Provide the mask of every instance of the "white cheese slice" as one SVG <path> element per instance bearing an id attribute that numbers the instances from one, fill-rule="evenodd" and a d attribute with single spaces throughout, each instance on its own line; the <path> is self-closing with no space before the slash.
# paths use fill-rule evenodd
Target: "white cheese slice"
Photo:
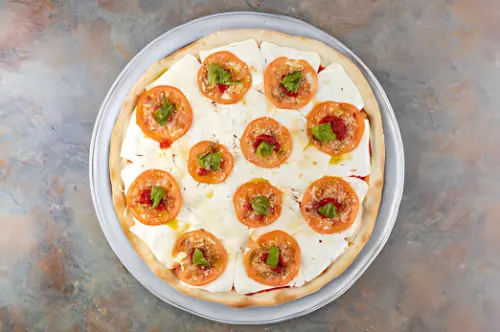
<path id="1" fill-rule="evenodd" d="M 200 286 L 193 286 L 185 283 L 181 281 L 183 285 L 190 288 L 194 288 L 203 289 L 212 292 L 227 292 L 232 290 L 233 286 L 234 277 L 236 260 L 237 255 L 235 251 L 228 251 L 228 262 L 226 267 L 222 274 L 215 280 L 207 284 Z"/>
<path id="2" fill-rule="evenodd" d="M 125 159 L 135 162 L 144 162 L 144 158 L 155 159 L 163 159 L 168 154 L 168 150 L 161 149 L 158 142 L 146 136 L 136 122 L 136 110 L 134 110 L 131 117 L 124 140 L 123 141 L 120 156 Z"/>
<path id="3" fill-rule="evenodd" d="M 162 264 L 168 268 L 174 268 L 176 264 L 176 261 L 172 255 L 172 251 L 176 241 L 189 227 L 189 225 L 178 221 L 174 221 L 165 225 L 151 226 L 143 224 L 134 218 L 136 224 L 130 228 L 130 231 L 141 239 L 153 253 L 157 260 Z"/>
<path id="4" fill-rule="evenodd" d="M 315 278 L 319 275 L 349 247 L 348 240 L 359 227 L 361 220 L 362 210 L 361 207 L 354 223 L 349 229 L 343 232 L 334 234 L 321 234 L 317 233 L 309 227 L 304 229 L 299 233 L 294 235 L 301 249 L 301 270 L 296 285 L 300 286 L 309 281 Z M 361 206 L 368 189 L 368 185 L 362 180 L 355 178 L 344 178 L 353 188 L 357 195 Z"/>
<path id="5" fill-rule="evenodd" d="M 273 118 L 288 129 L 291 135 L 292 139 L 292 152 L 287 161 L 290 163 L 296 160 L 301 156 L 303 151 L 309 142 L 306 129 L 306 120 L 299 112 L 295 110 L 285 109 L 276 109 L 271 118 Z"/>
<path id="6" fill-rule="evenodd" d="M 359 110 L 363 109 L 364 104 L 359 91 L 354 83 L 342 66 L 336 63 L 332 63 L 318 74 L 318 89 L 312 100 L 299 111 L 306 117 L 312 108 L 319 103 L 326 101 L 335 101 L 341 103 L 348 103 L 354 105 Z"/>
<path id="7" fill-rule="evenodd" d="M 199 55 L 202 62 L 204 62 L 205 58 L 212 54 L 216 52 L 224 51 L 228 51 L 234 54 L 241 60 L 246 63 L 251 73 L 252 77 L 252 86 L 257 89 L 261 88 L 263 84 L 263 65 L 262 60 L 257 42 L 252 39 L 240 42 L 236 42 L 209 50 L 205 51 L 200 51 Z"/>
<path id="8" fill-rule="evenodd" d="M 331 158 L 325 173 L 327 175 L 342 177 L 345 177 L 354 175 L 363 177 L 369 175 L 371 171 L 371 162 L 369 141 L 370 131 L 370 125 L 368 120 L 365 120 L 365 129 L 361 140 L 358 146 L 352 151 L 343 155 L 334 157 Z"/>
<path id="9" fill-rule="evenodd" d="M 321 61 L 320 55 L 314 52 L 300 51 L 292 48 L 276 45 L 265 41 L 261 43 L 260 49 L 264 65 L 264 72 L 269 64 L 277 58 L 285 56 L 291 59 L 299 60 L 301 59 L 307 61 L 316 72 L 318 71 Z"/>
<path id="10" fill-rule="evenodd" d="M 317 149 L 313 146 L 308 146 L 296 160 L 287 161 L 278 168 L 270 169 L 272 174 L 269 178 L 272 178 L 277 187 L 283 191 L 287 191 L 291 190 L 302 194 L 313 181 L 322 177 L 324 174 L 329 162 L 330 157 Z"/>
<path id="11" fill-rule="evenodd" d="M 227 114 L 233 121 L 234 134 L 239 139 L 250 122 L 258 118 L 272 116 L 275 108 L 263 94 L 252 88 L 251 88 L 243 98 L 241 101 L 235 104 L 225 105 L 218 105 L 222 108 L 227 108 Z"/>

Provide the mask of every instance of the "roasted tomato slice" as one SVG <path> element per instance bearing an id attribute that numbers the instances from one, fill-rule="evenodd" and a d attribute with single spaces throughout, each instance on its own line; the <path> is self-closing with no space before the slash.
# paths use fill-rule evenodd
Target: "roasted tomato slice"
<path id="1" fill-rule="evenodd" d="M 234 158 L 225 146 L 211 141 L 201 141 L 195 145 L 190 149 L 188 163 L 188 170 L 190 174 L 197 182 L 211 184 L 216 184 L 225 181 L 232 171 L 234 166 Z"/>
<path id="2" fill-rule="evenodd" d="M 307 133 L 311 142 L 321 151 L 332 156 L 338 156 L 352 151 L 358 146 L 362 138 L 365 128 L 365 114 L 361 112 L 353 105 L 345 103 L 338 103 L 331 101 L 326 101 L 315 106 L 307 116 Z"/>
<path id="3" fill-rule="evenodd" d="M 241 100 L 246 93 L 250 89 L 252 82 L 252 77 L 249 69 L 246 63 L 244 62 L 231 52 L 221 51 L 212 54 L 206 58 L 198 72 L 197 82 L 200 90 L 206 97 L 220 104 L 234 104 Z"/>
<path id="4" fill-rule="evenodd" d="M 228 255 L 220 240 L 210 233 L 203 230 L 197 230 L 186 233 L 177 240 L 172 251 L 172 256 L 179 260 L 179 265 L 175 270 L 176 275 L 184 282 L 193 286 L 201 286 L 216 280 L 224 271 L 228 262 Z"/>
<path id="5" fill-rule="evenodd" d="M 175 218 L 178 214 L 182 205 L 182 198 L 180 190 L 174 178 L 168 172 L 161 170 L 150 169 L 142 173 L 133 181 L 128 190 L 126 196 L 126 201 L 127 205 L 134 217 L 144 224 L 151 225 L 158 225 L 163 224 Z"/>
<path id="6" fill-rule="evenodd" d="M 275 287 L 283 286 L 289 283 L 299 272 L 301 261 L 301 253 L 299 245 L 292 236 L 282 231 L 276 230 L 262 235 L 255 241 L 250 240 L 247 251 L 243 259 L 247 274 L 250 278 L 262 284 Z"/>
<path id="7" fill-rule="evenodd" d="M 265 117 L 254 120 L 250 123 L 245 130 L 240 140 L 240 144 L 243 155 L 248 161 L 258 166 L 265 168 L 273 168 L 278 167 L 287 160 L 292 151 L 292 141 L 290 133 L 288 129 L 275 120 L 270 118 Z"/>
<path id="8" fill-rule="evenodd" d="M 339 233 L 349 228 L 354 222 L 358 214 L 360 203 L 356 193 L 349 183 L 338 177 L 325 176 L 313 182 L 304 193 L 300 206 L 302 215 L 311 228 L 318 233 L 325 234 Z"/>
<path id="9" fill-rule="evenodd" d="M 318 79 L 317 74 L 307 61 L 303 60 L 295 60 L 284 57 L 279 57 L 270 63 L 265 71 L 264 80 L 264 91 L 269 100 L 278 108 L 287 109 L 293 109 L 302 107 L 311 101 L 316 93 L 318 86 Z"/>
<path id="10" fill-rule="evenodd" d="M 142 93 L 138 100 L 136 118 L 137 123 L 145 135 L 159 142 L 162 146 L 167 147 L 173 142 L 183 136 L 191 127 L 193 116 L 191 107 L 188 101 L 184 95 L 179 89 L 169 86 L 158 86 Z"/>
<path id="11" fill-rule="evenodd" d="M 266 180 L 255 180 L 242 184 L 236 192 L 233 198 L 233 203 L 238 220 L 243 224 L 252 228 L 256 228 L 269 225 L 276 221 L 281 214 L 283 198 L 283 192 L 272 185 Z"/>

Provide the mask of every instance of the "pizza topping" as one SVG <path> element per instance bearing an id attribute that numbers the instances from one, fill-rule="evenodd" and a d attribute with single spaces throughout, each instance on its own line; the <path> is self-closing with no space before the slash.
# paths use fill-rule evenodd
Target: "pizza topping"
<path id="1" fill-rule="evenodd" d="M 270 202 L 268 198 L 267 198 L 263 195 L 258 195 L 250 201 L 252 209 L 257 213 L 263 216 L 268 216 L 269 214 L 269 210 Z"/>
<path id="2" fill-rule="evenodd" d="M 247 251 L 244 257 L 244 263 L 248 276 L 252 279 L 262 284 L 270 286 L 283 286 L 290 282 L 298 273 L 300 268 L 300 249 L 294 238 L 290 235 L 282 231 L 272 231 L 262 235 L 257 240 L 250 243 Z"/>
<path id="3" fill-rule="evenodd" d="M 349 228 L 356 219 L 359 209 L 359 200 L 353 188 L 344 180 L 337 177 L 326 176 L 313 182 L 308 188 L 304 194 L 300 205 L 302 214 L 309 226 L 319 233 L 324 234 L 329 234 L 341 232 Z"/>
<path id="4" fill-rule="evenodd" d="M 302 80 L 302 73 L 301 71 L 297 71 L 286 75 L 283 79 L 282 78 L 281 84 L 287 91 L 292 93 L 297 95 L 299 87 Z"/>
<path id="5" fill-rule="evenodd" d="M 146 171 L 141 174 L 133 181 L 128 190 L 126 196 L 126 200 L 127 206 L 135 217 L 141 222 L 147 225 L 158 225 L 166 223 L 176 217 L 180 210 L 182 203 L 182 198 L 179 187 L 173 177 L 167 172 L 160 170 L 151 169 Z"/>
<path id="6" fill-rule="evenodd" d="M 162 103 L 160 107 L 158 107 L 154 114 L 154 118 L 158 124 L 162 126 L 166 125 L 174 110 L 175 106 L 171 103 L 165 97 L 162 99 Z"/>
<path id="7" fill-rule="evenodd" d="M 193 116 L 190 104 L 182 92 L 176 88 L 169 86 L 157 86 L 143 93 L 139 98 L 137 105 L 137 109 L 136 120 L 139 127 L 141 128 L 145 135 L 159 142 L 161 148 L 168 148 L 172 142 L 180 138 L 188 131 L 191 126 Z"/>
<path id="8" fill-rule="evenodd" d="M 203 155 L 204 154 L 199 154 L 197 157 L 197 162 L 200 167 L 205 170 L 210 171 L 208 170 L 220 171 L 222 158 L 222 154 L 219 150 L 218 152 L 211 153 Z"/>
<path id="9" fill-rule="evenodd" d="M 338 137 L 336 135 L 332 130 L 331 126 L 329 123 L 325 123 L 315 126 L 314 125 L 311 129 L 313 137 L 317 140 L 323 142 L 329 142 L 334 140 Z"/>
<path id="10" fill-rule="evenodd" d="M 321 151 L 332 156 L 339 156 L 352 151 L 358 146 L 362 138 L 365 127 L 364 119 L 365 115 L 350 104 L 342 103 L 338 103 L 331 101 L 326 101 L 315 106 L 307 116 L 307 133 L 312 143 Z"/>
<path id="11" fill-rule="evenodd" d="M 280 215 L 282 207 L 283 193 L 278 189 L 265 180 L 254 180 L 246 183 L 239 187 L 234 196 L 233 202 L 238 220 L 246 226 L 254 228 L 265 226 L 270 224 L 276 221 Z"/>
<path id="12" fill-rule="evenodd" d="M 177 240 L 172 251 L 172 256 L 176 258 L 179 262 L 179 266 L 175 270 L 178 277 L 184 282 L 190 285 L 197 286 L 204 285 L 217 279 L 224 271 L 227 265 L 228 257 L 227 253 L 219 239 L 212 234 L 203 230 L 197 230 L 186 233 Z"/>
<path id="13" fill-rule="evenodd" d="M 201 141 L 192 147 L 189 153 L 188 166 L 188 170 L 190 174 L 197 182 L 211 184 L 216 184 L 225 181 L 232 171 L 234 166 L 234 158 L 225 146 L 211 141 Z"/>
<path id="14" fill-rule="evenodd" d="M 292 141 L 290 133 L 288 129 L 275 120 L 270 118 L 259 118 L 250 123 L 245 130 L 240 140 L 241 149 L 245 158 L 250 162 L 258 166 L 266 168 L 272 168 L 279 167 L 288 158 L 292 151 Z"/>
<path id="15" fill-rule="evenodd" d="M 318 79 L 317 74 L 307 61 L 303 60 L 295 60 L 284 57 L 279 57 L 270 63 L 265 71 L 264 80 L 264 91 L 269 100 L 277 107 L 287 109 L 299 108 L 304 106 L 311 101 L 317 90 L 318 86 Z"/>
<path id="16" fill-rule="evenodd" d="M 166 189 L 160 186 L 155 186 L 151 191 L 150 200 L 151 198 L 152 203 L 152 207 L 153 209 L 157 207 L 165 196 L 166 192 Z"/>
<path id="17" fill-rule="evenodd" d="M 234 104 L 241 100 L 246 93 L 251 88 L 252 78 L 248 66 L 244 62 L 231 52 L 224 51 L 214 53 L 207 57 L 198 72 L 198 85 L 200 90 L 205 96 L 214 101 L 221 104 Z"/>
<path id="18" fill-rule="evenodd" d="M 210 262 L 206 260 L 201 250 L 197 248 L 195 249 L 194 250 L 192 256 L 192 263 L 197 266 L 210 266 Z"/>

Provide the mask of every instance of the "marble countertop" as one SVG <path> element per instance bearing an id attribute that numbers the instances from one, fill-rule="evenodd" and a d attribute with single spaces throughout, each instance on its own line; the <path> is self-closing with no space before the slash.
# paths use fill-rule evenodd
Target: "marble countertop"
<path id="1" fill-rule="evenodd" d="M 334 0 L 184 0 L 0 0 L 0 331 L 257 331 L 264 327 L 225 326 L 193 316 L 163 303 L 148 292 L 124 269 L 105 240 L 94 213 L 89 190 L 88 157 L 91 134 L 99 107 L 111 84 L 132 56 L 153 39 L 167 30 L 191 19 L 218 12 L 249 10 L 289 15 L 310 23 L 338 38 L 362 58 L 380 80 L 393 106 L 400 126 L 406 153 L 406 184 L 398 220 L 388 243 L 374 263 L 347 293 L 333 303 L 305 317 L 266 327 L 265 331 L 495 331 L 500 327 L 500 3 L 496 0 Z"/>

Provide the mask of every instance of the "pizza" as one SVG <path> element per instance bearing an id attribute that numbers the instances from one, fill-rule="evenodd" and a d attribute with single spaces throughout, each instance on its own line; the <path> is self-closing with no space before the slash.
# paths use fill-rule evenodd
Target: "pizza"
<path id="1" fill-rule="evenodd" d="M 349 59 L 319 41 L 265 30 L 230 30 L 211 34 L 160 60 L 149 68 L 131 90 L 124 101 L 112 134 L 109 163 L 114 207 L 123 230 L 133 247 L 156 275 L 179 291 L 190 296 L 235 307 L 276 305 L 311 294 L 337 277 L 351 264 L 369 238 L 374 226 L 381 198 L 385 150 L 381 118 L 377 102 L 363 74 Z"/>

